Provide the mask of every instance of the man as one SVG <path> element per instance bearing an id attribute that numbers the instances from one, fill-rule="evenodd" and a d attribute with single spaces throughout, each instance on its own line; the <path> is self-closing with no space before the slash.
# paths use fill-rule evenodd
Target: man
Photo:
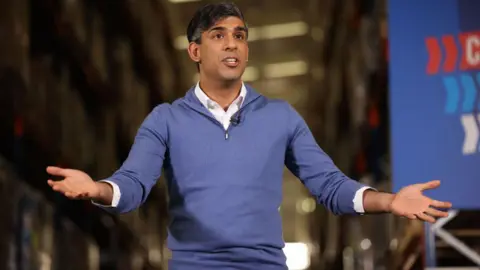
<path id="1" fill-rule="evenodd" d="M 204 6 L 195 14 L 188 27 L 187 34 L 190 43 L 188 50 L 190 58 L 197 63 L 200 75 L 199 83 L 182 98 L 170 104 L 162 104 L 153 109 L 140 127 L 129 155 L 119 170 L 105 181 L 94 181 L 86 173 L 76 170 L 53 167 L 46 168 L 50 174 L 65 177 L 60 181 L 47 181 L 52 188 L 73 199 L 89 199 L 110 212 L 123 213 L 137 209 L 145 200 L 164 168 L 168 186 L 171 222 L 169 226 L 168 246 L 173 251 L 169 269 L 253 269 L 286 269 L 279 209 L 282 199 L 282 180 L 284 164 L 299 178 L 317 200 L 335 214 L 345 214 L 387 212 L 413 219 L 434 222 L 435 217 L 445 217 L 446 213 L 433 208 L 448 208 L 451 204 L 433 200 L 422 195 L 423 190 L 437 187 L 440 183 L 436 181 L 406 187 L 396 194 L 380 193 L 344 176 L 318 145 L 301 116 L 287 102 L 265 98 L 240 80 L 248 61 L 248 30 L 241 12 L 234 4 L 223 3 Z"/>

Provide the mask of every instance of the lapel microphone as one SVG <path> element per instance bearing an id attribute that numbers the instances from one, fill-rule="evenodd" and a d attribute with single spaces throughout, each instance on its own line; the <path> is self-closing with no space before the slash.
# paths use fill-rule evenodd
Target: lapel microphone
<path id="1" fill-rule="evenodd" d="M 240 124 L 240 116 L 238 115 L 236 116 L 232 116 L 230 119 L 230 123 L 235 126 L 238 126 L 236 125 Z"/>

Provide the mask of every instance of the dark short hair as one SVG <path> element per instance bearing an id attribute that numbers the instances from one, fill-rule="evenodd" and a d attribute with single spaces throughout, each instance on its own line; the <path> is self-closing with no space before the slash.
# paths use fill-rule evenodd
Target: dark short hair
<path id="1" fill-rule="evenodd" d="M 199 44 L 201 43 L 201 36 L 203 32 L 215 25 L 218 21 L 223 19 L 227 17 L 237 17 L 245 22 L 243 14 L 237 6 L 233 3 L 225 2 L 221 2 L 223 3 L 208 4 L 198 9 L 189 23 L 187 29 L 187 34 L 188 42 L 195 42 Z M 247 27 L 246 23 L 244 27 Z"/>

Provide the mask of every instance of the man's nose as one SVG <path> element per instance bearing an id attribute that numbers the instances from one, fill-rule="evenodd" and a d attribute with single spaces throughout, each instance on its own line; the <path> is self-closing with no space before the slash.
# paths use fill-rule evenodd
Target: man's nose
<path id="1" fill-rule="evenodd" d="M 227 35 L 224 40 L 225 40 L 225 50 L 233 50 L 237 48 L 237 42 L 238 42 L 236 38 L 232 35 Z"/>

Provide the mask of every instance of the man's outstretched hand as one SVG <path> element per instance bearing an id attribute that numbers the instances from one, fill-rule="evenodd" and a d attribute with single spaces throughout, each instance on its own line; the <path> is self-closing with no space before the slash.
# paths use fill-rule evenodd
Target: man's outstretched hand
<path id="1" fill-rule="evenodd" d="M 423 191 L 436 188 L 440 186 L 440 181 L 435 180 L 425 183 L 415 184 L 402 188 L 398 193 L 394 195 L 389 206 L 390 212 L 398 216 L 406 217 L 413 220 L 418 219 L 424 221 L 433 223 L 438 218 L 449 216 L 447 211 L 452 205 L 448 202 L 444 202 L 435 200 L 423 195 Z"/>
<path id="2" fill-rule="evenodd" d="M 66 169 L 50 166 L 52 167 L 47 167 L 47 172 L 52 175 L 63 177 L 63 180 L 58 181 L 48 180 L 48 184 L 52 187 L 53 190 L 59 192 L 63 194 L 67 197 L 71 199 L 95 199 L 100 198 L 101 189 L 91 177 L 87 174 L 79 170 L 70 169 Z"/>

